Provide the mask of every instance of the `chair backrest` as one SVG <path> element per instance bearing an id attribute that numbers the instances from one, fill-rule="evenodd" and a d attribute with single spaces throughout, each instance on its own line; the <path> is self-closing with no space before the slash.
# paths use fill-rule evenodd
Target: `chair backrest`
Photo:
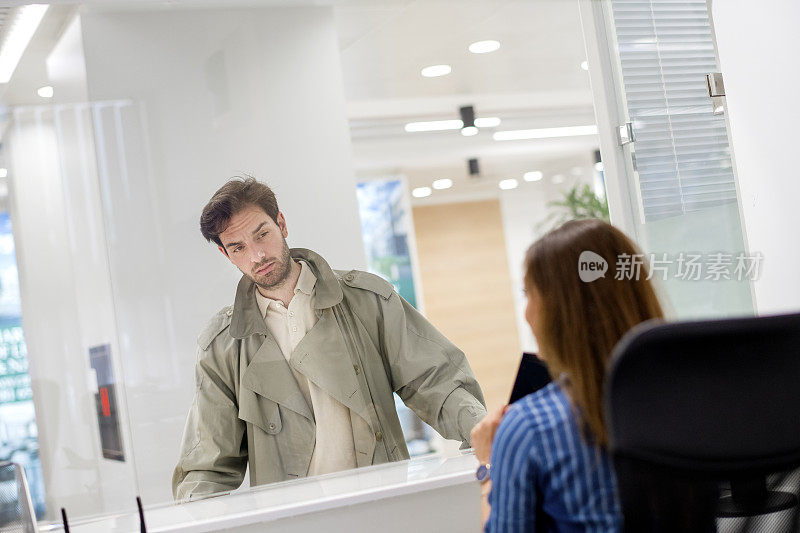
<path id="1" fill-rule="evenodd" d="M 24 470 L 21 465 L 11 462 L 0 462 L 0 533 L 37 533 L 38 531 L 36 519 Z"/>
<path id="2" fill-rule="evenodd" d="M 768 475 L 790 471 L 800 466 L 800 314 L 782 316 L 676 323 L 646 323 L 634 329 L 616 346 L 607 377 L 605 410 L 627 531 L 648 530 L 714 531 L 721 480 L 728 480 L 746 497 L 767 494 L 761 488 Z M 759 506 L 750 509 L 757 514 Z"/>

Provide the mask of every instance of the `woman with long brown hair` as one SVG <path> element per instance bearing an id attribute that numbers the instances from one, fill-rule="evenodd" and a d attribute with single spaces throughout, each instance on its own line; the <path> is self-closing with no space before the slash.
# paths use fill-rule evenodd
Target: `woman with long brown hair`
<path id="1" fill-rule="evenodd" d="M 482 489 L 486 531 L 617 531 L 622 526 L 614 473 L 607 451 L 607 433 L 602 408 L 604 377 L 612 350 L 621 337 L 634 326 L 649 319 L 663 318 L 663 311 L 648 277 L 647 266 L 635 260 L 642 257 L 634 243 L 618 229 L 600 220 L 591 219 L 568 222 L 536 241 L 527 252 L 525 264 L 526 317 L 539 346 L 539 357 L 544 360 L 553 379 L 550 385 L 507 408 L 497 409 L 473 429 L 472 442 L 476 456 L 490 473 Z M 588 257 L 598 266 L 604 261 L 609 267 L 603 276 L 580 277 Z M 616 275 L 614 271 L 618 264 L 635 266 Z"/>

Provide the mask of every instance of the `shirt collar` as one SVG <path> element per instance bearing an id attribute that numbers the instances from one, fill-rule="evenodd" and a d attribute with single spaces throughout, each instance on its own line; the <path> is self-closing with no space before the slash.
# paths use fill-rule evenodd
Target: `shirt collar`
<path id="1" fill-rule="evenodd" d="M 313 296 L 317 279 L 304 259 L 298 261 L 301 266 L 301 270 L 298 281 L 295 288 L 294 293 L 301 292 L 310 296 Z"/>
<path id="2" fill-rule="evenodd" d="M 309 296 L 313 296 L 317 279 L 306 262 L 302 260 L 299 260 L 301 271 L 296 285 L 294 290 L 294 294 L 302 293 Z M 265 317 L 268 309 L 271 306 L 275 307 L 279 304 L 278 300 L 273 299 L 263 296 L 256 287 L 255 295 L 261 315 Z"/>
<path id="3" fill-rule="evenodd" d="M 252 297 L 256 289 L 255 283 L 247 277 L 243 275 L 237 288 L 229 333 L 235 338 L 239 339 L 257 333 L 267 333 L 264 315 L 259 313 L 258 299 Z M 325 309 L 338 304 L 343 300 L 343 294 L 337 276 L 324 259 L 313 251 L 300 248 L 295 248 L 290 250 L 293 258 L 307 262 L 310 271 L 315 277 L 313 308 L 319 310 Z"/>

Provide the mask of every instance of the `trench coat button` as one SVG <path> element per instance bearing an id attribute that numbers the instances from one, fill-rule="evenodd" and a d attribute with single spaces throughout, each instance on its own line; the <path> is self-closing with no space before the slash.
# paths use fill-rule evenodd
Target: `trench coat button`
<path id="1" fill-rule="evenodd" d="M 268 425 L 268 429 L 270 430 L 274 430 L 276 426 L 275 425 L 274 423 L 269 423 Z"/>
<path id="2" fill-rule="evenodd" d="M 354 365 L 354 370 L 356 375 L 359 375 L 360 373 L 360 369 L 358 365 Z"/>
<path id="3" fill-rule="evenodd" d="M 230 309 L 226 311 L 226 316 L 231 317 L 233 313 L 233 310 Z"/>
<path id="4" fill-rule="evenodd" d="M 379 431 L 375 433 L 375 437 L 377 442 L 381 442 L 383 438 L 382 432 L 380 431 Z"/>
<path id="5" fill-rule="evenodd" d="M 353 281 L 355 276 L 352 274 L 348 274 L 345 276 L 345 280 L 348 281 Z"/>

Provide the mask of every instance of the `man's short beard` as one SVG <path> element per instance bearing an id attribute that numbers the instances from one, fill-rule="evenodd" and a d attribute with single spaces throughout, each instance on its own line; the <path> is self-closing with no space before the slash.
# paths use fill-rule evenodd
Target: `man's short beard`
<path id="1" fill-rule="evenodd" d="M 262 276 L 257 277 L 253 274 L 248 275 L 256 285 L 265 290 L 271 290 L 281 286 L 289 277 L 291 273 L 293 260 L 292 261 L 289 247 L 284 239 L 281 256 L 276 262 L 274 270 Z M 263 264 L 254 266 L 253 270 L 260 268 Z"/>

